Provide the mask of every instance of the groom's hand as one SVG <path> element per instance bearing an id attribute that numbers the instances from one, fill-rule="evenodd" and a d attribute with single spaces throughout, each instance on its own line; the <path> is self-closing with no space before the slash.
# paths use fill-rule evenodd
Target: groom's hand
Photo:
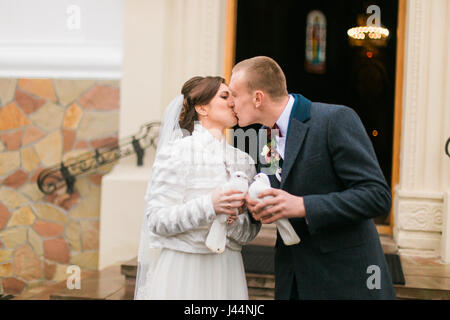
<path id="1" fill-rule="evenodd" d="M 271 188 L 260 193 L 258 197 L 263 198 L 267 196 L 271 196 L 274 197 L 258 202 L 254 201 L 250 204 L 246 203 L 252 213 L 255 220 L 261 221 L 264 224 L 270 224 L 282 218 L 301 218 L 305 217 L 305 210 L 303 198 L 292 195 L 285 191 L 280 189 Z"/>

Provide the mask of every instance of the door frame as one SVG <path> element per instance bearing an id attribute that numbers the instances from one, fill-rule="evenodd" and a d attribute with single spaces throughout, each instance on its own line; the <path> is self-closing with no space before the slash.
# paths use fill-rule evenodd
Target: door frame
<path id="1" fill-rule="evenodd" d="M 396 62 L 395 96 L 394 101 L 394 119 L 393 142 L 392 172 L 391 187 L 392 199 L 394 199 L 396 187 L 399 183 L 400 163 L 400 154 L 402 126 L 403 87 L 405 58 L 404 60 L 405 50 L 406 16 L 407 4 L 407 0 L 398 0 L 399 4 L 398 11 L 397 41 Z M 235 60 L 236 38 L 237 10 L 237 0 L 227 0 L 226 7 L 225 41 L 224 64 L 224 77 L 228 83 L 230 79 L 232 70 Z M 380 234 L 389 235 L 393 235 L 394 219 L 394 206 L 392 206 L 389 217 L 389 225 L 377 225 L 377 229 Z"/>

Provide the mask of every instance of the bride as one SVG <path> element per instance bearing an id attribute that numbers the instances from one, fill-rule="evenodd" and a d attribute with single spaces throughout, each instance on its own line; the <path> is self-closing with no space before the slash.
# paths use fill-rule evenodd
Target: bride
<path id="1" fill-rule="evenodd" d="M 205 300 L 216 299 L 231 300 L 248 299 L 247 285 L 241 252 L 241 247 L 255 238 L 262 224 L 250 219 L 244 207 L 245 195 L 236 190 L 222 191 L 221 187 L 235 170 L 244 172 L 251 182 L 256 173 L 253 159 L 246 153 L 228 144 L 224 135 L 225 129 L 237 125 L 237 120 L 233 110 L 233 100 L 224 79 L 220 77 L 194 77 L 185 83 L 181 91 L 182 95 L 174 99 L 166 109 L 159 138 L 157 151 L 145 197 L 146 203 L 138 260 L 138 273 L 135 294 L 135 300 L 162 299 L 200 299 Z M 204 244 L 214 218 L 221 214 L 228 215 L 226 249 L 222 254 L 213 253 Z M 236 208 L 240 214 L 236 216 Z"/>

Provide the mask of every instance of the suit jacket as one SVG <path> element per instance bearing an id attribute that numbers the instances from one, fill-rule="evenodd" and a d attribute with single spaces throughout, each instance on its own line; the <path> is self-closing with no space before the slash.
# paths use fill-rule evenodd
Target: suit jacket
<path id="1" fill-rule="evenodd" d="M 303 197 L 307 218 L 297 218 L 289 219 L 301 239 L 299 244 L 286 247 L 277 232 L 275 260 L 275 299 L 289 299 L 295 275 L 299 299 L 395 299 L 395 293 L 375 225 L 372 218 L 387 214 L 391 207 L 391 193 L 380 168 L 371 142 L 357 114 L 349 107 L 312 102 L 301 95 L 294 94 L 295 102 L 291 113 L 287 136 L 284 162 L 282 167 L 281 184 L 271 178 L 272 187 L 280 188 L 294 195 Z M 379 277 L 380 288 L 369 289 L 368 282 L 373 285 L 375 277 Z"/>

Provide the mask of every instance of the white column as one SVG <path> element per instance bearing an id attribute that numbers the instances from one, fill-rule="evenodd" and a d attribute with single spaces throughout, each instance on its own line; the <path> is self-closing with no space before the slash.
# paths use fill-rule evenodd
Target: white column
<path id="1" fill-rule="evenodd" d="M 395 208 L 394 237 L 401 252 L 429 256 L 441 256 L 443 217 L 450 214 L 443 204 L 444 193 L 449 190 L 449 160 L 444 153 L 444 144 L 449 135 L 449 111 L 450 107 L 448 94 L 450 82 L 449 75 L 449 54 L 450 0 L 408 0 L 405 53 L 405 62 L 401 154 L 400 181 L 396 189 Z"/>
<path id="2" fill-rule="evenodd" d="M 447 264 L 450 263 L 450 215 L 448 214 L 450 212 L 450 192 L 446 192 L 444 198 L 444 212 L 448 213 L 444 217 L 443 226 L 442 238 L 441 251 L 441 258 L 443 262 Z"/>
<path id="3" fill-rule="evenodd" d="M 148 121 L 160 120 L 165 107 L 172 98 L 179 94 L 183 83 L 194 75 L 223 75 L 223 63 L 225 16 L 225 0 L 216 1 L 204 0 L 126 0 L 125 5 L 125 14 L 123 76 L 121 84 L 121 101 L 119 134 L 122 139 L 138 132 L 140 126 Z M 117 262 L 137 257 L 142 219 L 145 206 L 144 195 L 151 171 L 154 153 L 147 149 L 143 167 L 136 167 L 136 156 L 130 156 L 121 160 L 111 172 L 103 178 L 101 206 L 99 264 L 100 269 Z"/>
<path id="4" fill-rule="evenodd" d="M 442 160 L 442 176 L 443 178 L 441 182 L 444 193 L 444 199 L 443 212 L 444 216 L 441 247 L 441 257 L 444 263 L 450 263 L 450 157 L 444 157 Z M 446 64 L 446 69 L 444 66 L 443 70 L 445 74 L 444 88 L 445 98 L 445 105 L 443 117 L 444 126 L 443 129 L 443 140 L 445 141 L 450 138 L 450 60 L 450 41 L 448 38 L 450 34 L 450 23 L 448 20 L 450 17 L 450 1 L 447 5 L 447 24 L 446 32 L 447 36 L 446 55 L 447 59 Z M 442 147 L 442 152 L 444 152 L 444 147 Z"/>

